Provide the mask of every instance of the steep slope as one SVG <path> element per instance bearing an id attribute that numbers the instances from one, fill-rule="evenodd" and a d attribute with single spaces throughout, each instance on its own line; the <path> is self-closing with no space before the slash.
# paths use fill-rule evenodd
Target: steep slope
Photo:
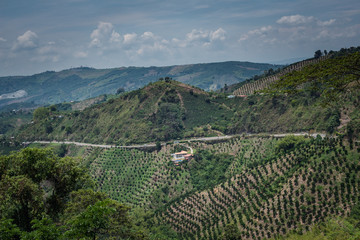
<path id="1" fill-rule="evenodd" d="M 280 65 L 243 62 L 223 62 L 221 63 L 197 64 L 162 67 L 126 67 L 111 69 L 96 69 L 83 67 L 66 70 L 58 72 L 50 71 L 31 76 L 17 77 L 0 77 L 0 109 L 9 109 L 5 106 L 11 105 L 14 108 L 24 103 L 28 103 L 44 105 L 58 103 L 66 101 L 75 101 L 82 100 L 104 94 L 114 94 L 118 88 L 123 88 L 127 91 L 137 89 L 157 80 L 158 78 L 168 76 L 176 79 L 181 82 L 196 86 L 206 90 L 215 90 L 227 84 L 231 84 L 243 81 L 257 74 L 262 74 L 266 69 L 279 67 Z"/>
<path id="2" fill-rule="evenodd" d="M 205 126 L 211 122 L 224 120 L 232 117 L 232 111 L 221 106 L 215 102 L 209 100 L 210 94 L 199 89 L 174 81 L 158 81 L 141 89 L 127 93 L 115 99 L 111 99 L 106 102 L 88 108 L 82 111 L 77 111 L 69 113 L 60 113 L 49 108 L 39 108 L 34 113 L 34 123 L 25 127 L 19 137 L 23 139 L 55 139 L 62 140 L 66 139 L 94 143 L 111 143 L 124 144 L 138 142 L 146 142 L 158 140 L 167 140 L 181 138 L 185 136 L 191 136 L 198 127 Z"/>
<path id="3" fill-rule="evenodd" d="M 284 68 L 280 71 L 279 72 L 274 74 L 270 74 L 269 76 L 265 76 L 255 80 L 250 80 L 241 84 L 237 84 L 240 86 L 235 90 L 233 91 L 233 95 L 237 96 L 246 95 L 251 95 L 255 93 L 257 91 L 262 90 L 269 86 L 272 83 L 279 80 L 283 76 L 294 71 L 298 71 L 309 65 L 318 63 L 330 57 L 328 54 L 327 56 L 323 56 L 319 58 L 316 58 L 304 60 L 290 65 Z"/>
<path id="4" fill-rule="evenodd" d="M 318 139 L 309 142 L 284 155 L 279 155 L 275 158 L 266 160 L 261 164 L 245 168 L 241 173 L 228 178 L 228 181 L 211 189 L 194 193 L 167 205 L 166 210 L 158 211 L 158 221 L 169 223 L 186 239 L 219 239 L 222 235 L 226 225 L 233 223 L 242 239 L 263 239 L 285 234 L 292 230 L 300 232 L 308 230 L 313 224 L 320 222 L 330 216 L 347 216 L 353 206 L 359 202 L 359 173 L 360 167 L 358 162 L 359 154 L 342 145 L 338 140 L 322 140 Z"/>
<path id="5" fill-rule="evenodd" d="M 358 67 L 358 63 L 353 64 L 356 60 L 352 62 L 345 58 L 356 58 L 356 53 L 360 52 L 360 47 L 352 47 L 348 48 L 343 48 L 338 51 L 331 51 L 323 55 L 317 52 L 316 57 L 297 62 L 285 67 L 281 69 L 270 69 L 263 74 L 259 76 L 257 75 L 245 81 L 228 86 L 226 86 L 218 91 L 223 92 L 230 93 L 236 96 L 246 96 L 251 95 L 257 92 L 265 89 L 282 79 L 291 76 L 292 73 L 300 72 L 304 72 L 303 69 L 306 68 L 311 71 L 307 71 L 305 75 L 310 75 L 317 70 L 313 69 L 319 68 L 318 72 L 319 71 L 323 72 L 323 74 L 327 74 L 325 69 L 333 69 L 338 70 L 342 68 L 352 71 L 358 76 Z M 347 71 L 344 71 L 343 74 L 348 75 Z M 310 66 L 315 66 L 312 70 Z M 301 78 L 301 75 L 296 77 Z M 314 77 L 320 77 L 318 76 L 311 76 Z M 353 65 L 351 68 L 349 65 Z M 346 67 L 350 67 L 349 69 Z"/>
<path id="6" fill-rule="evenodd" d="M 359 203 L 360 195 L 359 191 L 360 181 L 359 148 L 358 144 L 350 144 L 340 138 L 332 139 L 294 137 L 290 136 L 284 139 L 240 137 L 225 141 L 211 143 L 195 142 L 187 144 L 196 150 L 194 158 L 176 165 L 171 162 L 171 152 L 187 149 L 180 145 L 172 144 L 162 147 L 161 151 L 148 152 L 115 148 L 107 150 L 88 148 L 88 162 L 93 179 L 97 182 L 98 189 L 107 192 L 112 198 L 135 207 L 155 210 L 155 225 L 169 224 L 179 235 L 179 239 L 222 239 L 226 226 L 232 225 L 242 239 L 261 239 L 279 236 L 292 232 L 303 233 L 307 231 L 315 224 L 320 223 L 329 217 L 340 216 L 348 216 L 352 208 Z"/>

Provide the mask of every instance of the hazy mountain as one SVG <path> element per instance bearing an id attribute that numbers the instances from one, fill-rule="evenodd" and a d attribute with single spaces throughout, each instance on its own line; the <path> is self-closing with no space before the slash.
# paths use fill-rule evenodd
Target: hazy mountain
<path id="1" fill-rule="evenodd" d="M 50 71 L 30 76 L 12 76 L 0 78 L 0 109 L 10 108 L 27 107 L 34 105 L 40 105 L 53 104 L 68 101 L 75 101 L 82 100 L 104 94 L 114 94 L 119 88 L 123 88 L 127 91 L 134 90 L 142 87 L 150 82 L 154 82 L 161 78 L 169 77 L 181 82 L 188 84 L 207 90 L 217 90 L 225 85 L 241 82 L 255 75 L 258 75 L 271 68 L 275 69 L 282 66 L 269 64 L 244 62 L 234 62 L 229 62 L 198 64 L 185 65 L 161 67 L 126 67 L 110 69 L 96 69 L 83 67 L 65 70 L 58 72 Z"/>

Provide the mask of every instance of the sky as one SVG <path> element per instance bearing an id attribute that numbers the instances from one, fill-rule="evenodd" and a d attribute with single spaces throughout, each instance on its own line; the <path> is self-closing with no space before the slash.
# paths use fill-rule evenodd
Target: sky
<path id="1" fill-rule="evenodd" d="M 47 71 L 55 71 L 82 66 L 98 68 L 109 68 L 127 66 L 161 66 L 228 61 L 245 61 L 265 63 L 274 63 L 295 58 L 311 58 L 316 50 L 335 50 L 360 45 L 360 0 L 206 0 L 128 0 L 0 0 L 0 76 L 17 75 L 29 75 Z"/>

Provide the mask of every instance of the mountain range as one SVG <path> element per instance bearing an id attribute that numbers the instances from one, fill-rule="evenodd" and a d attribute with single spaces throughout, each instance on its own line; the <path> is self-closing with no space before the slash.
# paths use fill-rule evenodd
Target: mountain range
<path id="1" fill-rule="evenodd" d="M 216 90 L 224 86 L 236 83 L 241 82 L 255 75 L 260 75 L 271 68 L 276 69 L 283 65 L 277 65 L 261 63 L 241 62 L 232 61 L 228 62 L 183 65 L 162 67 L 124 67 L 109 69 L 97 69 L 85 67 L 75 68 L 64 70 L 59 72 L 49 71 L 29 76 L 18 76 L 0 77 L 0 111 L 23 108 L 74 101 L 79 101 L 98 96 L 102 94 L 115 94 L 119 88 L 128 91 L 135 90 L 144 86 L 161 78 L 169 77 L 181 82 L 201 88 L 207 91 Z"/>

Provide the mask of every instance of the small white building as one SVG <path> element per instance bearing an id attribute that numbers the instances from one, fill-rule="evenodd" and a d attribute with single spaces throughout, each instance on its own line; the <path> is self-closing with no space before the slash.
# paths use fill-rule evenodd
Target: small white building
<path id="1" fill-rule="evenodd" d="M 188 154 L 187 151 L 180 151 L 182 152 L 178 152 L 170 155 L 172 156 L 172 161 L 177 164 L 177 163 L 181 162 L 185 160 L 189 160 L 193 155 L 192 154 Z"/>

